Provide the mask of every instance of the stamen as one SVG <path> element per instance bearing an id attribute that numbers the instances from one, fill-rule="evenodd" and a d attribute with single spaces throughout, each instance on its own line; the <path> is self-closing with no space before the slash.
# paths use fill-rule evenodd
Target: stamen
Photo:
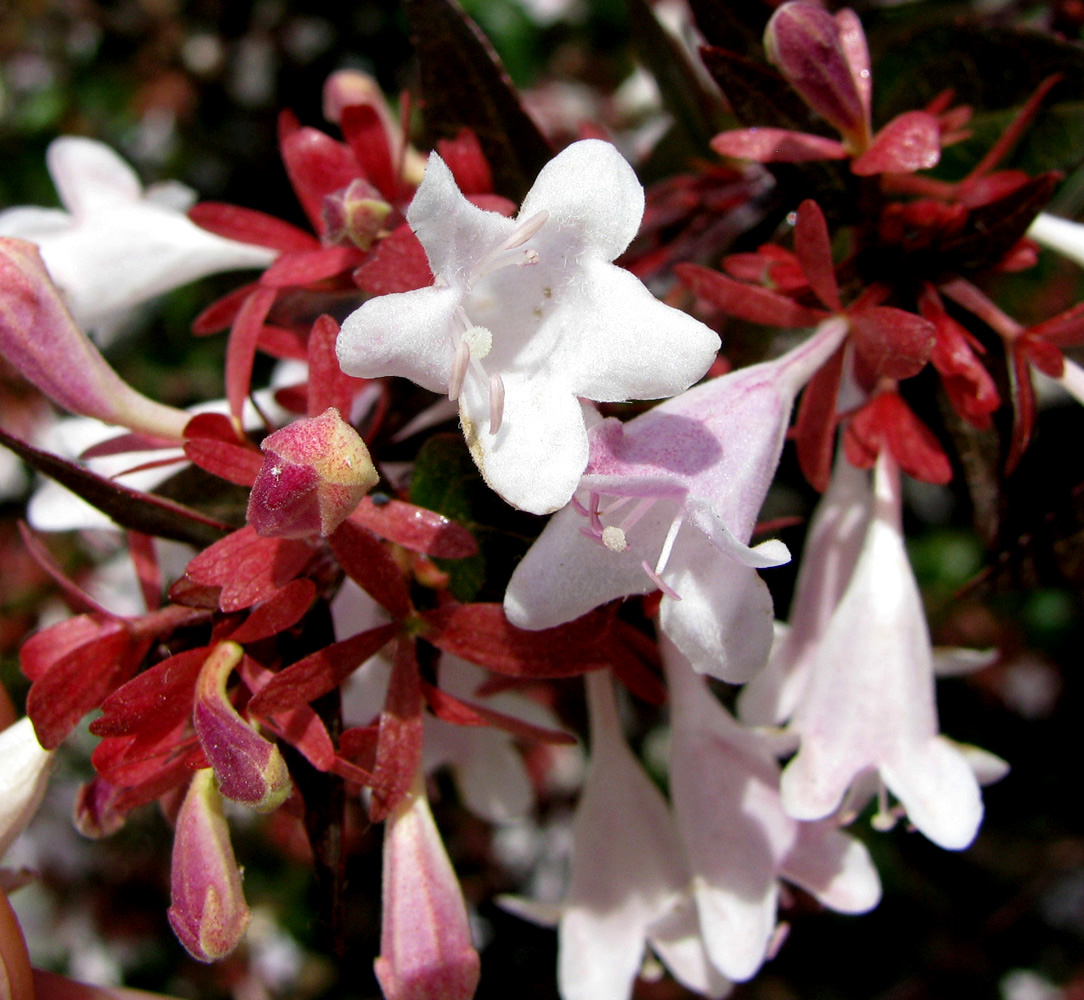
<path id="1" fill-rule="evenodd" d="M 589 515 L 591 527 L 597 537 L 601 537 L 601 534 L 604 529 L 600 518 L 599 509 L 601 498 L 599 494 L 593 492 L 590 496 L 590 506 Z"/>
<path id="2" fill-rule="evenodd" d="M 649 565 L 645 559 L 641 563 L 642 568 L 655 585 L 662 591 L 664 595 L 676 601 L 682 600 L 681 596 L 667 584 L 661 578 Z"/>
<path id="3" fill-rule="evenodd" d="M 493 341 L 492 331 L 485 327 L 475 325 L 466 330 L 463 334 L 462 338 L 469 348 L 471 356 L 478 359 L 483 359 L 491 352 Z"/>
<path id="4" fill-rule="evenodd" d="M 657 498 L 653 497 L 647 497 L 640 500 L 634 508 L 625 519 L 621 522 L 620 527 L 627 532 L 648 512 L 655 503 Z"/>
<path id="5" fill-rule="evenodd" d="M 871 819 L 871 824 L 873 828 L 881 832 L 886 832 L 892 829 L 896 824 L 896 818 L 889 807 L 887 799 L 887 792 L 883 781 L 878 780 L 878 788 L 877 795 L 878 809 Z"/>
<path id="6" fill-rule="evenodd" d="M 449 383 L 449 400 L 456 401 L 461 391 L 465 376 L 471 360 L 471 351 L 466 339 L 461 339 L 456 349 L 451 377 Z"/>
<path id="7" fill-rule="evenodd" d="M 537 264 L 540 259 L 538 252 L 532 248 L 527 248 L 523 253 L 521 258 L 517 262 L 518 266 L 528 266 Z"/>
<path id="8" fill-rule="evenodd" d="M 679 513 L 671 523 L 666 536 L 655 567 L 655 573 L 659 575 L 664 571 L 672 551 L 677 536 L 680 528 L 683 522 L 683 515 Z"/>
<path id="9" fill-rule="evenodd" d="M 532 249 L 520 256 L 502 260 L 507 251 L 521 247 L 539 231 L 548 219 L 548 212 L 541 211 L 516 228 L 508 238 L 476 264 L 472 271 L 469 283 L 471 285 L 495 270 L 515 264 L 530 264 L 538 262 L 538 253 Z"/>
<path id="10" fill-rule="evenodd" d="M 523 245 L 539 231 L 548 219 L 548 211 L 544 210 L 537 213 L 518 226 L 500 248 L 501 250 L 514 249 Z"/>
<path id="11" fill-rule="evenodd" d="M 621 528 L 614 526 L 608 526 L 602 530 L 602 541 L 605 547 L 611 551 L 618 553 L 625 551 L 628 547 L 628 543 L 624 532 Z"/>
<path id="12" fill-rule="evenodd" d="M 490 379 L 490 422 L 489 429 L 490 433 L 495 435 L 499 430 L 502 422 L 505 393 L 503 380 L 499 374 L 493 374 Z"/>

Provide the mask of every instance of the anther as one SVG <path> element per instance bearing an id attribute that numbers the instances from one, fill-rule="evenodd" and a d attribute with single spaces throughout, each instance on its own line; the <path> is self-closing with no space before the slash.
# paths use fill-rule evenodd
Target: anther
<path id="1" fill-rule="evenodd" d="M 605 547 L 611 551 L 619 553 L 624 551 L 628 548 L 628 543 L 624 532 L 621 528 L 614 526 L 608 526 L 603 529 L 602 534 L 602 541 Z"/>
<path id="2" fill-rule="evenodd" d="M 478 359 L 483 359 L 491 352 L 493 341 L 493 334 L 488 328 L 480 326 L 472 326 L 462 334 L 462 339 L 469 348 L 471 356 Z"/>

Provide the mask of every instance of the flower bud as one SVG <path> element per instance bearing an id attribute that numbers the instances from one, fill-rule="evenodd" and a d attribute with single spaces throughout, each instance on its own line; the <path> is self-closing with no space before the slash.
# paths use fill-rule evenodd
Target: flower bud
<path id="1" fill-rule="evenodd" d="M 428 806 L 420 769 L 410 792 L 394 808 L 386 826 L 383 853 L 383 904 L 381 954 L 375 961 L 375 971 L 386 1000 L 470 1000 L 476 990 L 480 973 L 479 957 L 472 944 L 468 918 L 461 890 Z"/>
<path id="2" fill-rule="evenodd" d="M 805 2 L 791 2 L 779 7 L 767 25 L 763 42 L 769 59 L 776 66 L 809 107 L 837 129 L 856 152 L 864 151 L 870 140 L 869 114 L 848 58 L 836 19 L 821 7 Z"/>
<path id="3" fill-rule="evenodd" d="M 196 687 L 193 714 L 194 727 L 202 748 L 213 769 L 223 796 L 261 811 L 272 811 L 288 797 L 291 787 L 288 769 L 277 747 L 259 735 L 234 709 L 226 694 L 226 680 L 243 655 L 242 647 L 233 642 L 224 642 L 216 646 L 202 668 Z"/>
<path id="4" fill-rule="evenodd" d="M 0 857 L 10 845 L 31 819 L 43 796 L 51 769 L 53 754 L 39 745 L 29 716 L 24 718 L 0 732 L 0 759 L 3 763 L 0 775 Z"/>
<path id="5" fill-rule="evenodd" d="M 137 392 L 119 378 L 71 316 L 44 265 L 36 245 L 16 238 L 0 238 L 0 353 L 18 369 L 20 373 L 57 404 L 77 414 L 92 417 L 156 437 L 181 440 L 189 415 L 178 409 L 157 403 Z"/>
<path id="6" fill-rule="evenodd" d="M 351 182 L 349 186 L 325 197 L 323 205 L 323 215 L 326 226 L 324 241 L 330 245 L 353 245 L 362 250 L 369 250 L 383 228 L 391 210 L 391 206 L 371 184 L 359 178 Z"/>
<path id="7" fill-rule="evenodd" d="M 243 895 L 240 872 L 234 856 L 218 790 L 211 769 L 201 769 L 194 774 L 177 819 L 172 857 L 170 923 L 183 946 L 199 961 L 210 962 L 223 958 L 235 949 L 247 929 L 250 913 Z"/>
<path id="8" fill-rule="evenodd" d="M 352 513 L 366 492 L 374 486 L 379 478 L 363 441 L 354 429 L 341 418 L 337 409 L 331 407 L 318 417 L 301 419 L 269 435 L 260 445 L 266 457 L 251 491 L 247 519 L 259 535 L 286 538 L 302 538 L 317 534 L 328 536 Z"/>

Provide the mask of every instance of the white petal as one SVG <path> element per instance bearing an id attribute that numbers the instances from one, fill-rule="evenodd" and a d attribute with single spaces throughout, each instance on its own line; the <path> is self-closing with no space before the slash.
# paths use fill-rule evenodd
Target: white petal
<path id="1" fill-rule="evenodd" d="M 866 847 L 859 841 L 841 831 L 829 821 L 818 823 L 799 823 L 797 841 L 784 860 L 781 870 L 783 877 L 811 893 L 824 905 L 839 912 L 859 914 L 873 909 L 881 899 L 881 886 L 877 871 Z"/>
<path id="2" fill-rule="evenodd" d="M 937 737 L 920 747 L 908 747 L 905 752 L 895 755 L 881 766 L 881 774 L 887 786 L 906 808 L 909 821 L 930 840 L 946 849 L 957 850 L 968 847 L 977 833 L 983 814 L 983 807 L 977 778 L 962 753 L 947 740 Z"/>
<path id="3" fill-rule="evenodd" d="M 0 858 L 29 822 L 41 801 L 48 779 L 53 757 L 52 752 L 44 750 L 38 742 L 30 719 L 25 717 L 0 732 L 0 760 L 4 760 L 0 773 Z"/>
<path id="4" fill-rule="evenodd" d="M 72 217 L 66 212 L 56 209 L 48 209 L 31 206 L 19 206 L 0 212 L 0 235 L 26 239 L 32 242 L 38 242 L 42 239 L 67 230 L 72 224 Z"/>
<path id="5" fill-rule="evenodd" d="M 588 460 L 588 444 L 583 407 L 563 383 L 539 373 L 533 376 L 510 373 L 504 377 L 505 398 L 501 428 L 495 435 L 489 432 L 489 390 L 474 378 L 468 376 L 461 398 L 461 419 L 467 444 L 487 484 L 505 500 L 520 509 L 537 514 L 551 513 L 567 504 L 576 488 Z"/>
<path id="6" fill-rule="evenodd" d="M 337 353 L 340 365 L 347 374 L 368 378 L 390 375 L 401 375 L 434 392 L 447 392 L 455 353 L 450 324 L 462 298 L 456 290 L 432 286 L 412 291 L 378 296 L 366 302 L 343 322 L 337 342 Z"/>
<path id="7" fill-rule="evenodd" d="M 732 990 L 732 984 L 714 968 L 707 955 L 696 910 L 691 900 L 684 900 L 674 910 L 652 924 L 649 930 L 649 940 L 652 947 L 677 981 L 688 989 L 714 1000 L 720 1000 Z"/>
<path id="8" fill-rule="evenodd" d="M 100 209 L 114 207 L 119 202 L 135 202 L 142 196 L 142 185 L 136 172 L 106 144 L 91 139 L 73 136 L 63 136 L 50 143 L 46 156 L 48 169 L 64 206 L 78 218 Z"/>
<path id="9" fill-rule="evenodd" d="M 599 140 L 584 140 L 570 145 L 543 168 L 523 203 L 518 219 L 526 220 L 543 210 L 551 216 L 546 225 L 571 230 L 570 239 L 592 249 L 610 262 L 623 252 L 638 231 L 644 210 L 644 192 L 634 172 L 614 146 Z"/>

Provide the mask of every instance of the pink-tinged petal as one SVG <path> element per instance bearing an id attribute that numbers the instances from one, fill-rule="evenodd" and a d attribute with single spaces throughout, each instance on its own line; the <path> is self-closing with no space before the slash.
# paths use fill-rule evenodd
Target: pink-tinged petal
<path id="1" fill-rule="evenodd" d="M 800 163 L 830 159 L 845 159 L 848 155 L 847 149 L 839 141 L 818 135 L 771 127 L 756 127 L 720 133 L 712 139 L 710 145 L 718 154 L 741 159 L 748 159 L 763 163 L 774 162 Z"/>
<path id="2" fill-rule="evenodd" d="M 913 111 L 900 114 L 879 130 L 866 150 L 850 164 L 852 172 L 860 176 L 870 176 L 883 173 L 908 173 L 933 167 L 940 161 L 941 137 L 939 124 L 935 116 L 923 111 Z"/>
<path id="3" fill-rule="evenodd" d="M 855 914 L 865 913 L 877 906 L 881 897 L 880 879 L 868 850 L 861 842 L 842 832 L 831 820 L 817 823 L 798 823 L 795 842 L 783 860 L 780 871 L 784 878 L 809 892 L 823 904 L 837 912 Z"/>
<path id="4" fill-rule="evenodd" d="M 738 703 L 741 719 L 751 725 L 780 725 L 790 718 L 806 684 L 816 646 L 849 581 L 860 550 L 868 522 L 870 495 L 867 474 L 853 466 L 840 455 L 828 490 L 815 510 L 800 563 L 788 630 L 776 637 L 767 667 L 751 679 L 740 694 Z"/>
<path id="5" fill-rule="evenodd" d="M 194 774 L 177 819 L 172 858 L 170 923 L 183 946 L 197 961 L 212 962 L 225 957 L 237 947 L 244 935 L 250 919 L 241 884 L 241 875 L 234 856 L 220 798 L 211 769 L 201 769 Z"/>
<path id="6" fill-rule="evenodd" d="M 611 680 L 603 671 L 587 677 L 592 746 L 587 780 L 573 823 L 572 876 L 559 928 L 558 978 L 563 1000 L 627 1000 L 641 964 L 648 927 L 671 908 L 688 882 L 680 845 L 666 802 L 628 749 L 621 734 Z"/>
<path id="7" fill-rule="evenodd" d="M 490 431 L 491 406 L 489 386 L 479 384 L 479 380 L 468 377 L 460 399 L 461 422 L 468 447 L 486 483 L 513 505 L 534 514 L 548 514 L 564 506 L 574 492 L 588 460 L 588 444 L 583 412 L 585 407 L 565 385 L 537 373 L 532 377 L 511 373 L 505 380 L 505 398 L 502 423 L 496 434 Z"/>
<path id="8" fill-rule="evenodd" d="M 22 240 L 0 237 L 0 352 L 15 368 L 55 402 L 77 414 L 92 417 L 161 438 L 180 440 L 189 417 L 185 412 L 148 399 L 121 380 L 74 321 L 45 268 L 37 246 Z"/>
<path id="9" fill-rule="evenodd" d="M 407 211 L 407 220 L 425 248 L 432 272 L 445 284 L 461 289 L 466 286 L 479 259 L 510 236 L 516 227 L 515 222 L 498 214 L 477 208 L 463 197 L 448 167 L 436 153 L 430 155 L 424 178 Z"/>
<path id="10" fill-rule="evenodd" d="M 851 32 L 851 26 L 839 23 L 824 9 L 812 3 L 794 2 L 780 6 L 768 22 L 764 37 L 766 53 L 806 103 L 848 139 L 853 149 L 864 150 L 869 138 L 868 104 L 862 99 L 869 94 L 865 85 L 860 89 L 852 72 L 851 60 L 857 55 L 853 37 L 844 45 L 841 31 Z"/>
<path id="11" fill-rule="evenodd" d="M 732 990 L 732 984 L 711 963 L 706 951 L 698 915 L 693 900 L 685 900 L 649 927 L 649 944 L 677 981 L 687 989 L 713 1000 L 720 1000 Z"/>
<path id="12" fill-rule="evenodd" d="M 929 839 L 945 849 L 961 850 L 969 846 L 975 838 L 983 817 L 983 806 L 978 781 L 974 772 L 962 753 L 945 738 L 935 737 L 920 747 L 908 747 L 904 753 L 899 751 L 881 765 L 881 776 L 906 809 L 909 822 Z"/>
<path id="13" fill-rule="evenodd" d="M 547 228 L 552 226 L 571 243 L 589 247 L 605 261 L 612 261 L 624 251 L 638 231 L 644 212 L 644 192 L 632 168 L 612 144 L 598 140 L 585 140 L 572 144 L 551 160 L 541 171 L 522 205 L 518 220 L 525 221 L 542 212 L 548 212 Z"/>
<path id="14" fill-rule="evenodd" d="M 771 649 L 773 613 L 772 599 L 766 585 L 755 570 L 724 558 L 690 532 L 679 538 L 669 567 L 663 575 L 665 582 L 681 597 L 681 601 L 665 600 L 660 609 L 660 627 L 698 671 L 734 683 L 747 681 L 766 664 Z"/>
<path id="15" fill-rule="evenodd" d="M 393 374 L 403 376 L 434 392 L 446 392 L 451 378 L 455 349 L 451 335 L 453 318 L 460 303 L 461 294 L 453 288 L 433 287 L 385 295 L 371 299 L 344 320 L 337 344 L 337 353 L 341 367 L 347 374 L 367 378 Z"/>
<path id="16" fill-rule="evenodd" d="M 480 976 L 480 961 L 472 942 L 468 917 L 462 893 L 425 798 L 424 781 L 419 770 L 410 793 L 402 799 L 389 818 L 384 838 L 381 953 L 375 962 L 376 975 L 387 1000 L 471 1000 Z"/>

